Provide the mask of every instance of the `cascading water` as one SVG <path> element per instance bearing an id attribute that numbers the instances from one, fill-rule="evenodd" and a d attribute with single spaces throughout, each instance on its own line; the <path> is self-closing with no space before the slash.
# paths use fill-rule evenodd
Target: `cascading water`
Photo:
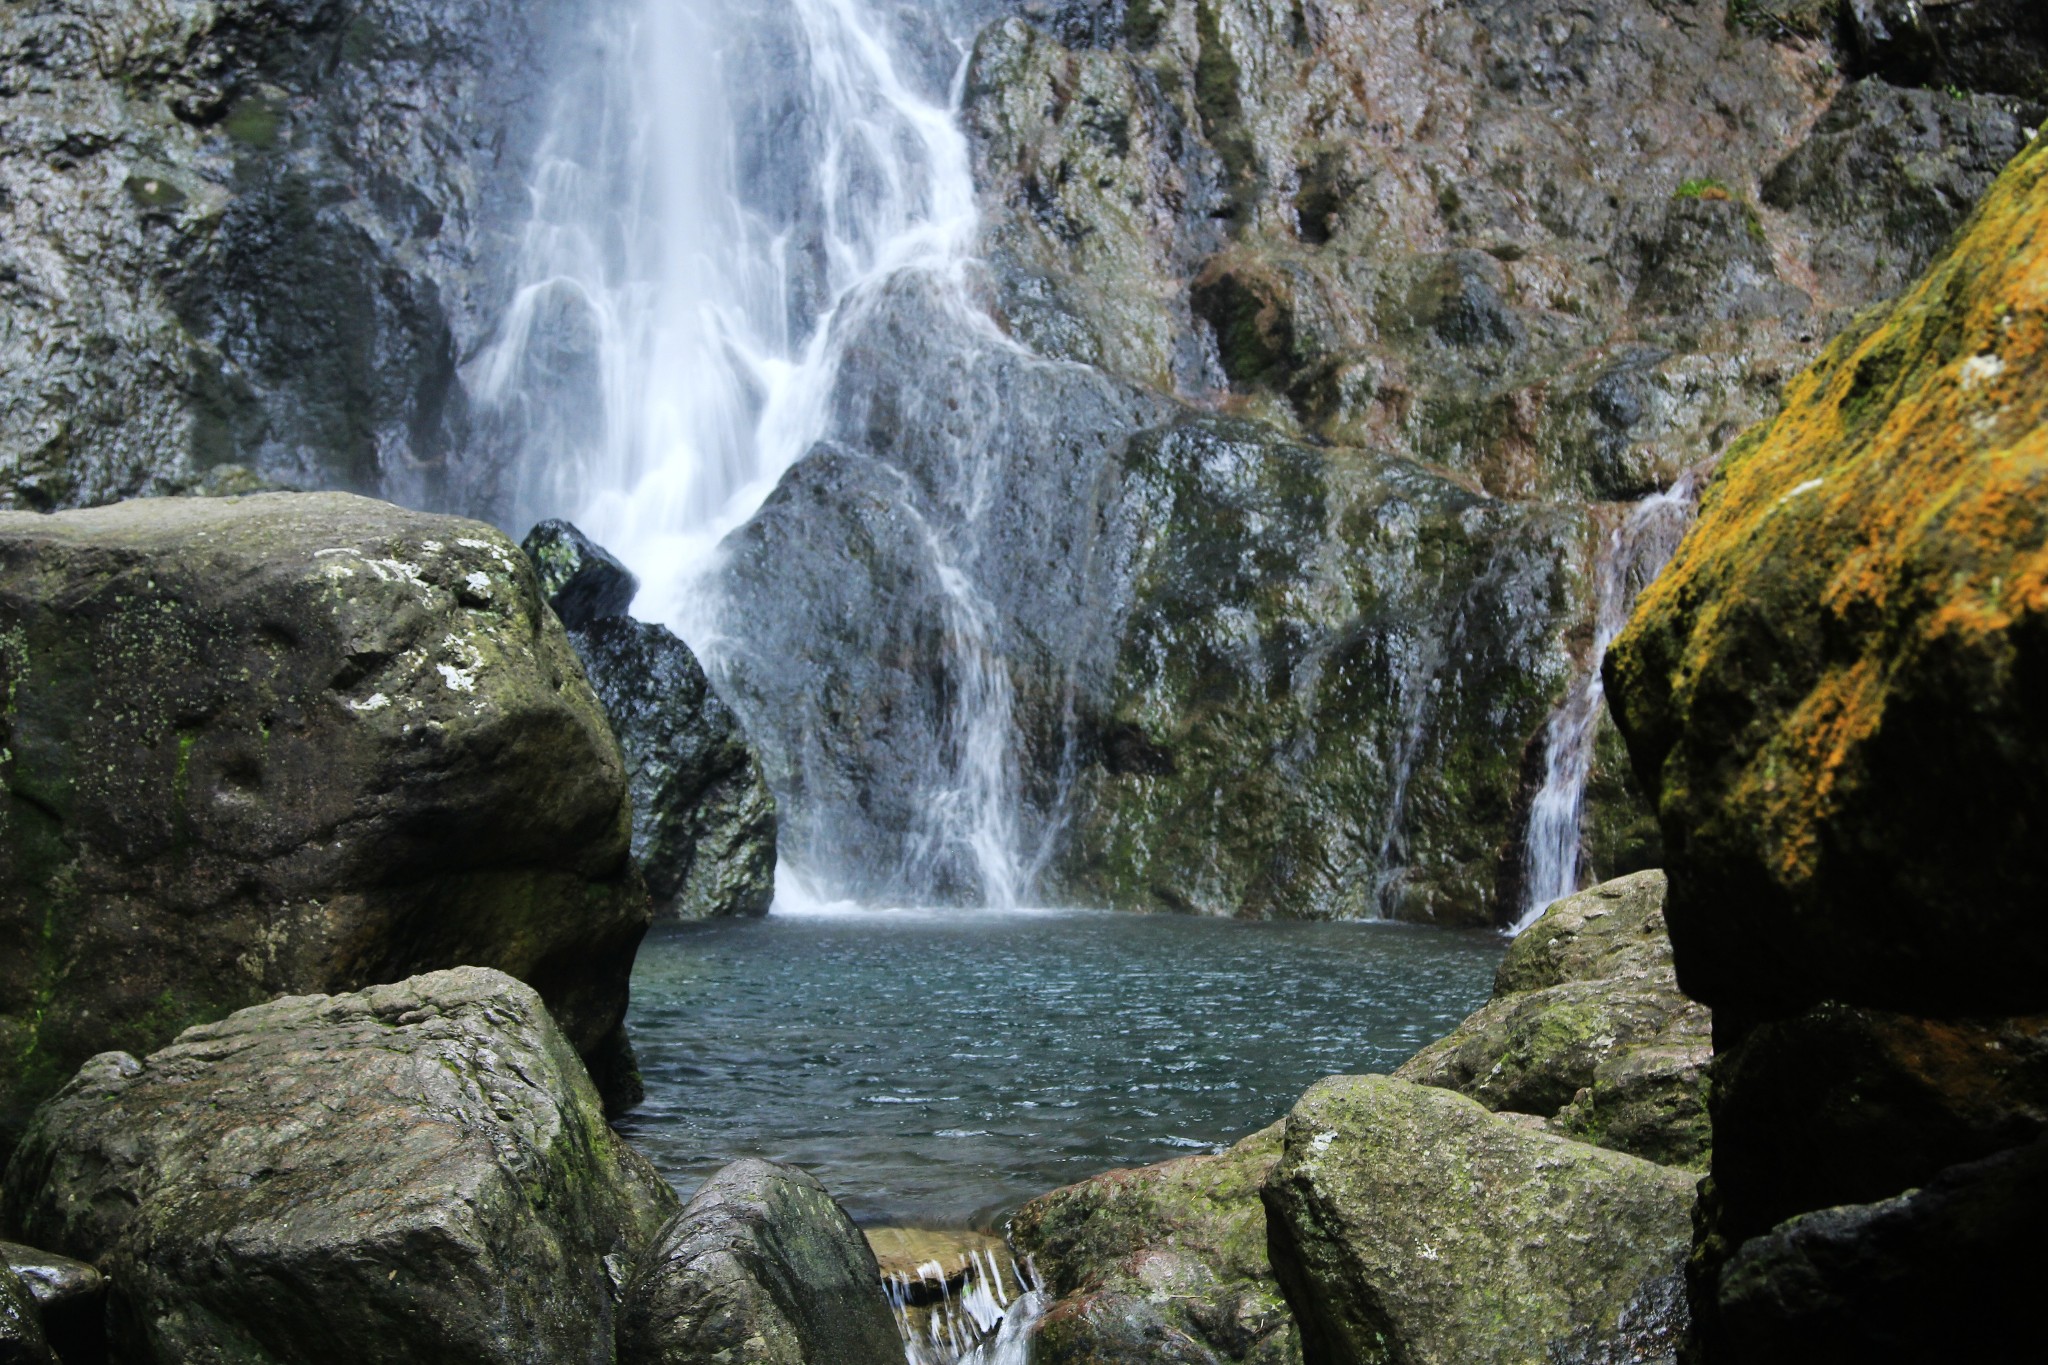
<path id="1" fill-rule="evenodd" d="M 635 613 L 676 628 L 718 678 L 723 649 L 746 624 L 723 620 L 711 582 L 721 541 L 757 511 L 783 474 L 829 431 L 848 321 L 893 280 L 922 275 L 953 302 L 964 326 L 994 330 L 966 298 L 966 270 L 977 223 L 968 149 L 952 111 L 979 0 L 876 14 L 860 0 L 620 0 L 594 20 L 592 56 L 564 89 L 534 183 L 534 212 L 522 246 L 521 285 L 493 344 L 466 371 L 473 397 L 519 451 L 514 517 L 567 516 L 636 569 L 644 585 Z M 922 782 L 919 819 L 904 848 L 904 886 L 930 885 L 939 867 L 965 865 L 987 903 L 1010 906 L 1024 892 L 1011 688 L 993 616 L 947 528 L 927 525 L 927 542 L 944 601 L 950 715 Z M 986 476 L 967 462 L 948 501 L 972 508 Z M 834 888 L 833 867 L 802 868 L 822 892 Z"/>
<path id="2" fill-rule="evenodd" d="M 1553 902 L 1581 890 L 1581 839 L 1585 794 L 1592 767 L 1594 743 L 1605 703 L 1601 664 L 1607 650 L 1624 627 L 1637 596 L 1671 559 L 1693 518 L 1702 470 L 1687 471 L 1671 488 L 1638 501 L 1605 535 L 1595 561 L 1595 639 L 1588 669 L 1550 719 L 1547 732 L 1544 779 L 1533 800 L 1524 843 L 1522 915 L 1510 932 L 1518 934 L 1533 924 Z"/>

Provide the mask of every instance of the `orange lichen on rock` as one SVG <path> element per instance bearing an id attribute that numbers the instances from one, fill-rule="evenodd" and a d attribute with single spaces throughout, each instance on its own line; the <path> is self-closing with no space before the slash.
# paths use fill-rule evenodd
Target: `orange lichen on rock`
<path id="1" fill-rule="evenodd" d="M 1932 1013 L 1958 1006 L 1966 993 L 1976 1009 L 2048 1007 L 2048 711 L 2048 139 L 2038 139 L 2007 170 L 1946 254 L 1901 300 L 1862 318 L 1787 389 L 1784 413 L 1731 448 L 1704 498 L 1700 521 L 1608 657 L 1609 693 L 1636 767 L 1657 800 L 1671 854 L 1671 927 L 1683 983 L 1707 1001 L 1787 1007 L 1827 997 Z"/>

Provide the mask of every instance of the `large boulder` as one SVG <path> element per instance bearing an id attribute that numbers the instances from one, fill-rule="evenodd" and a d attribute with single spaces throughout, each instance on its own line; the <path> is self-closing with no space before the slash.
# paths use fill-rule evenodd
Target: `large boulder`
<path id="1" fill-rule="evenodd" d="M 1264 1185 L 1274 1270 L 1298 1321 L 1307 1365 L 1476 1365 L 1543 1360 L 1666 1359 L 1685 1323 L 1677 1281 L 1689 1247 L 1693 1178 L 1684 1172 L 1534 1130 L 1448 1091 L 1370 1076 L 1332 1078 L 1312 1087 L 1286 1119 L 1284 1156 Z"/>
<path id="2" fill-rule="evenodd" d="M 619 1365 L 885 1365 L 900 1365 L 904 1348 L 884 1293 L 876 1257 L 851 1220 L 815 1179 L 792 1167 L 749 1158 L 722 1169 L 670 1220 L 638 1263 L 626 1288 L 618 1333 Z"/>
<path id="3" fill-rule="evenodd" d="M 373 1359 L 398 1362 L 612 1361 L 614 1277 L 676 1205 L 672 1192 L 610 1129 L 582 1063 L 535 991 L 497 971 L 461 967 L 347 995 L 287 997 L 185 1032 L 176 1043 L 142 1060 L 118 1051 L 94 1058 L 37 1116 L 6 1174 L 5 1219 L 36 1242 L 97 1263 L 110 1279 L 114 1358 L 132 1361 Z"/>
<path id="4" fill-rule="evenodd" d="M 1218 1154 L 1189 1157 L 1141 1169 L 1113 1171 L 1038 1198 L 1016 1213 L 1008 1229 L 1014 1247 L 1029 1259 L 1053 1300 L 1035 1332 L 1032 1358 L 1044 1365 L 1083 1365 L 1104 1361 L 1256 1362 L 1260 1365 L 1288 1365 L 1301 1359 L 1299 1341 L 1267 1255 L 1267 1219 L 1259 1188 L 1281 1157 L 1282 1129 L 1277 1124 Z"/>
<path id="5" fill-rule="evenodd" d="M 766 914 L 773 899 L 777 832 L 776 807 L 761 765 L 737 718 L 714 691 L 690 647 L 664 626 L 630 619 L 626 613 L 639 583 L 618 559 L 565 521 L 538 523 L 522 544 L 553 610 L 562 619 L 623 749 L 633 804 L 633 851 L 659 913 L 686 920 Z"/>
<path id="6" fill-rule="evenodd" d="M 1639 775 L 1659 807 L 1672 883 L 1668 914 L 1681 983 L 1699 1000 L 1757 1015 L 1789 1013 L 1828 999 L 1919 1014 L 2020 1014 L 2048 1007 L 2048 920 L 2031 911 L 2048 899 L 2048 713 L 2038 704 L 2048 672 L 2048 356 L 2048 142 L 2037 140 L 2001 178 L 1946 256 L 1899 302 L 1864 319 L 1786 390 L 1786 412 L 1732 449 L 1706 491 L 1699 523 L 1607 657 L 1606 685 Z"/>
<path id="7" fill-rule="evenodd" d="M 0 514 L 0 784 L 0 1133 L 11 1131 L 87 1057 L 108 1049 L 149 1052 L 186 1026 L 283 993 L 341 990 L 462 963 L 496 967 L 533 984 L 612 1094 L 629 1092 L 621 1032 L 633 955 L 650 919 L 646 895 L 630 863 L 626 773 L 600 707 L 518 548 L 493 528 L 338 494 L 273 494 L 247 498 L 144 501 L 70 514 Z"/>
<path id="8" fill-rule="evenodd" d="M 1494 1110 L 1539 1115 L 1553 1131 L 1670 1165 L 1703 1165 L 1710 1143 L 1706 1074 L 1713 1048 L 1711 1014 L 1679 992 L 1662 914 L 1666 885 L 1663 872 L 1648 870 L 1558 901 L 1512 944 L 1497 973 L 1495 997 L 1446 1037 L 1425 1048 L 1395 1073 L 1399 1078 L 1460 1091 Z"/>

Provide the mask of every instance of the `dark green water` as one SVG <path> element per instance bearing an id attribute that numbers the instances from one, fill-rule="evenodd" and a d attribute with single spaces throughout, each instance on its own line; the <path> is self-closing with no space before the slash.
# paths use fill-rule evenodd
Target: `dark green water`
<path id="1" fill-rule="evenodd" d="M 811 1169 L 863 1223 L 983 1224 L 1029 1197 L 1100 1171 L 1214 1149 L 1279 1118 L 1308 1084 L 1330 1073 L 1389 1071 L 1484 1001 L 1504 943 L 1498 936 L 1378 924 L 1272 924 L 1075 912 L 944 911 L 777 915 L 764 921 L 656 928 L 639 955 L 630 1023 L 649 1098 L 621 1127 L 686 1194 L 709 1172 L 739 1155 L 767 1156 Z"/>

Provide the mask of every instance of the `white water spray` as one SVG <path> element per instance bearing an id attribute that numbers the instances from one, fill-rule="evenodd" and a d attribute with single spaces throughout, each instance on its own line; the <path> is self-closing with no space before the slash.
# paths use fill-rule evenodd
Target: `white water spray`
<path id="1" fill-rule="evenodd" d="M 1606 533 L 1595 561 L 1596 635 L 1588 669 L 1549 720 L 1544 779 L 1532 803 L 1523 851 L 1524 897 L 1521 916 L 1510 931 L 1517 935 L 1535 923 L 1552 903 L 1581 890 L 1581 843 L 1585 794 L 1592 767 L 1595 738 L 1605 705 L 1601 661 L 1625 625 L 1637 596 L 1671 559 L 1692 520 L 1702 471 L 1694 470 L 1683 475 L 1671 488 L 1639 501 Z"/>
<path id="2" fill-rule="evenodd" d="M 937 98 L 908 77 L 886 23 L 861 0 L 621 0 L 594 24 L 595 58 L 563 91 L 533 185 L 534 213 L 522 246 L 521 283 L 493 345 L 465 371 L 474 398 L 522 447 L 515 517 L 567 516 L 632 567 L 644 583 L 635 614 L 671 625 L 717 673 L 723 627 L 707 583 L 722 539 L 756 512 L 784 473 L 827 431 L 840 364 L 840 325 L 904 271 L 934 277 L 969 313 L 964 276 L 978 225 L 968 146 L 953 114 L 959 86 Z M 952 711 L 909 847 L 913 865 L 952 849 L 978 870 L 984 901 L 1011 906 L 1021 893 L 1013 700 L 992 612 L 942 535 L 928 536 L 943 591 Z M 803 869 L 829 889 L 831 868 Z"/>

